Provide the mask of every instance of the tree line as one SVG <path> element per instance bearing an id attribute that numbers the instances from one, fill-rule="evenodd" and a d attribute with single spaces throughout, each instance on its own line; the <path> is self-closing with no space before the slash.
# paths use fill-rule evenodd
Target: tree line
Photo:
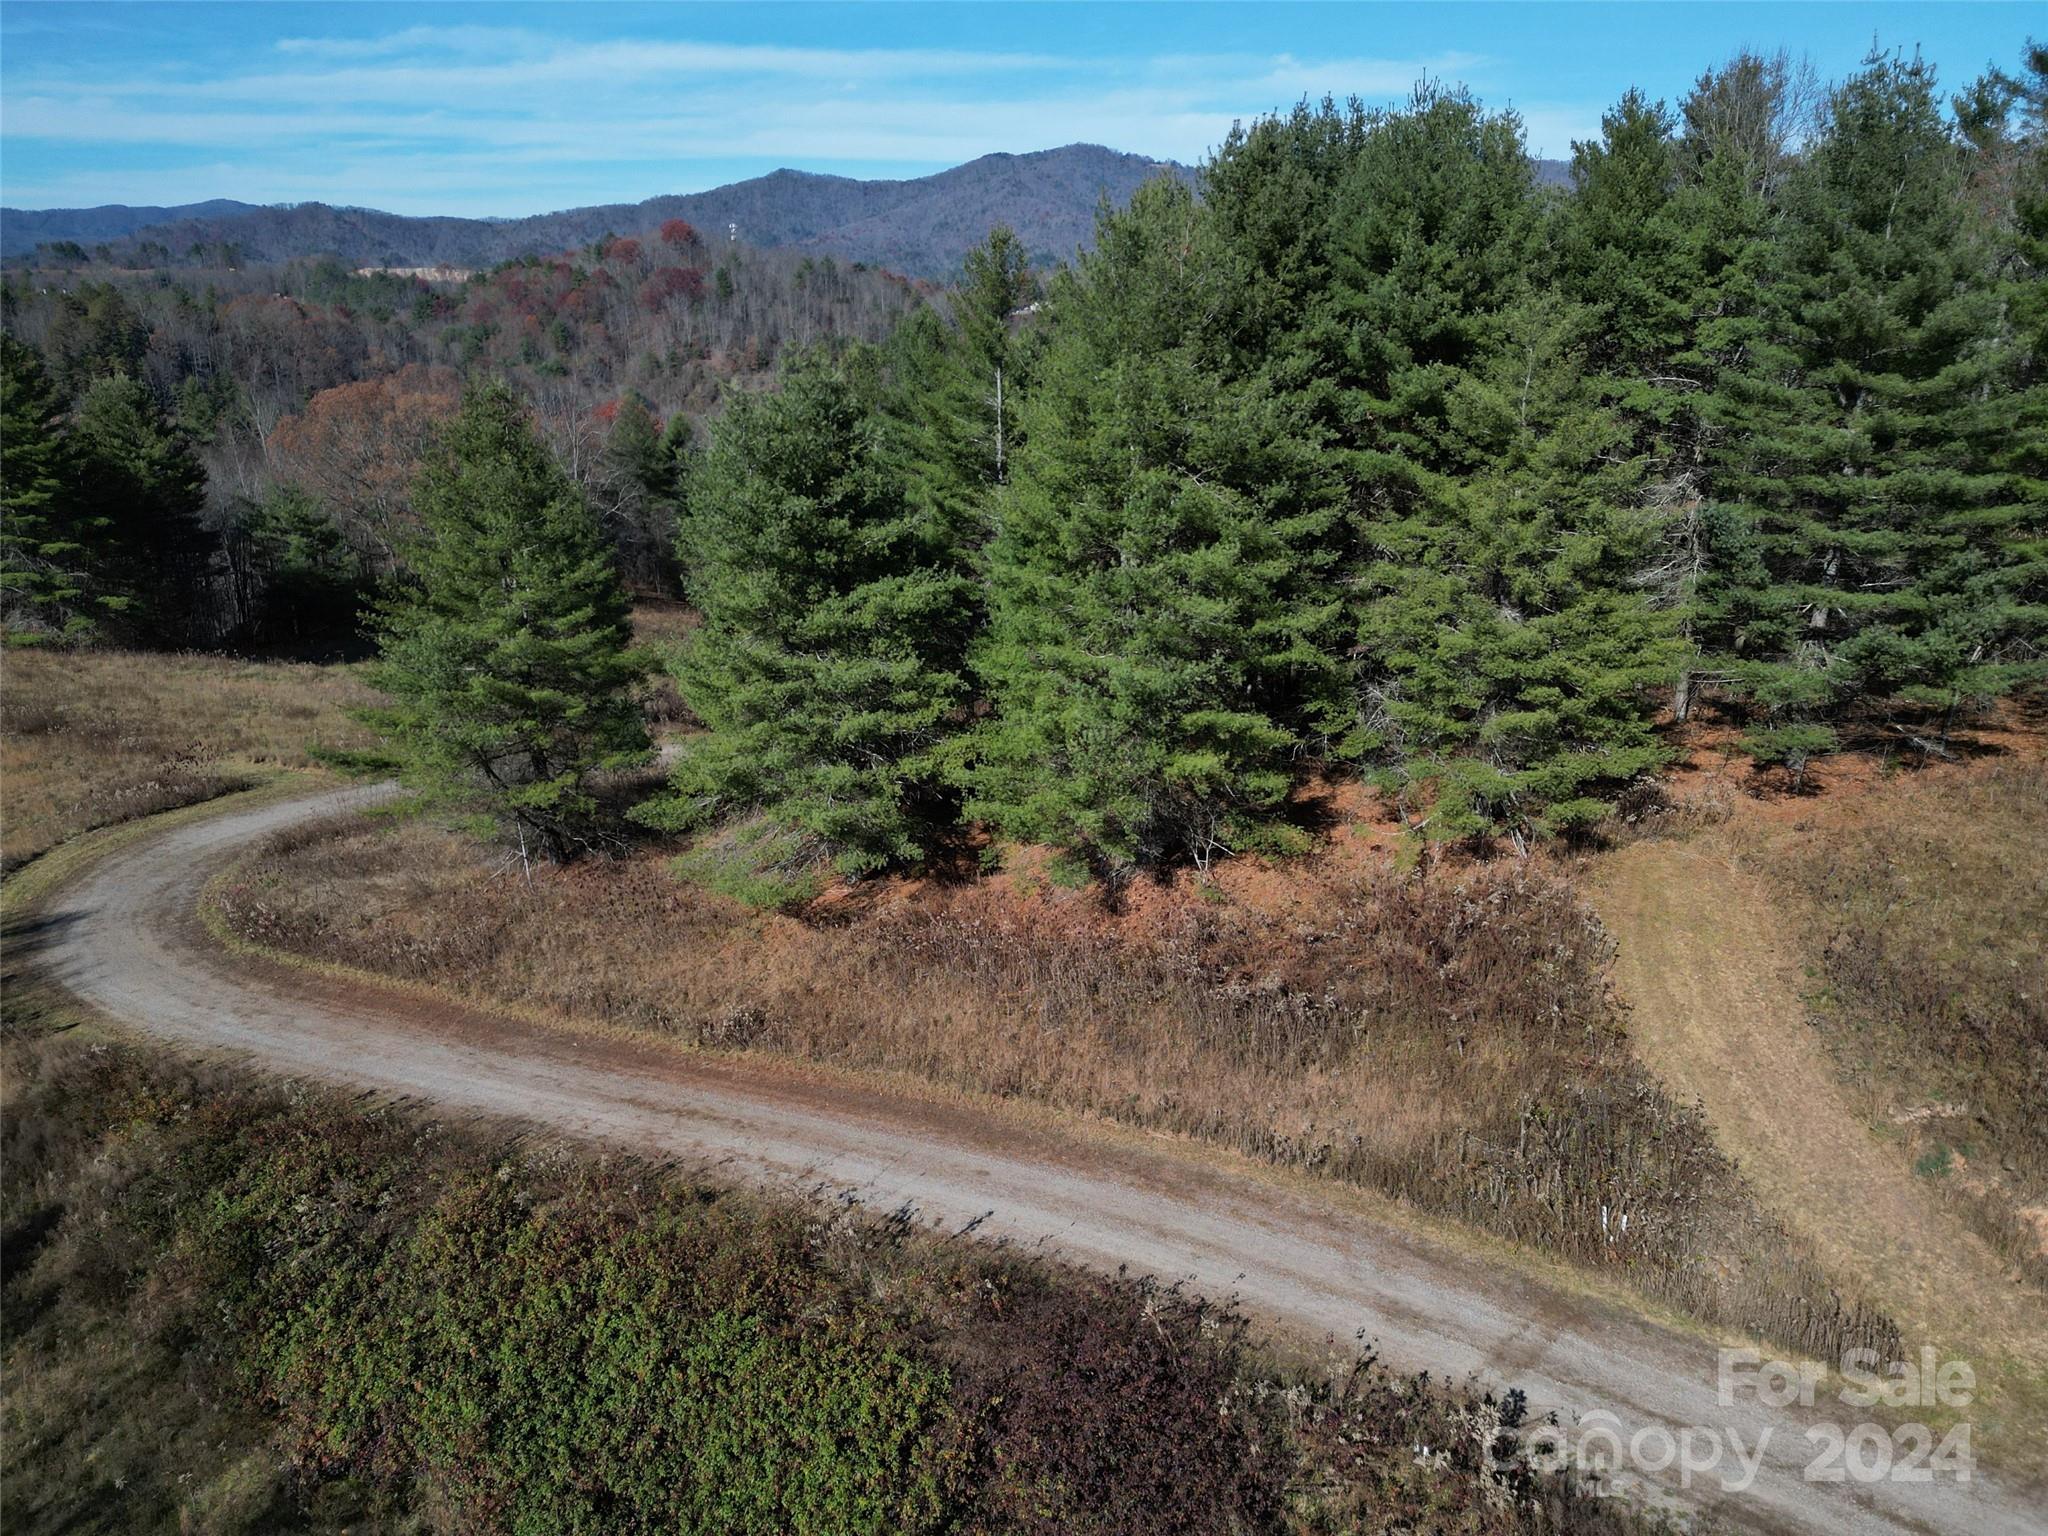
<path id="1" fill-rule="evenodd" d="M 0 568 L 21 573 L 0 592 L 10 636 L 74 642 L 88 634 L 132 644 L 307 644 L 345 639 L 368 592 L 396 568 L 398 547 L 416 524 L 409 497 L 433 432 L 454 412 L 466 379 L 506 378 L 530 404 L 547 442 L 602 518 L 627 580 L 640 590 L 673 591 L 673 497 L 647 494 L 654 450 L 642 439 L 668 431 L 670 455 L 729 388 L 771 380 L 782 350 L 834 335 L 878 339 L 925 295 L 905 279 L 859 265 L 705 240 L 678 219 L 641 239 L 608 237 L 581 251 L 511 261 L 457 283 L 350 270 L 328 258 L 243 270 L 15 270 L 0 279 L 0 321 L 12 343 L 4 360 L 23 413 L 8 422 L 8 440 L 57 467 L 26 543 L 10 545 Z M 170 518 L 126 495 L 103 500 L 65 443 L 116 379 L 127 411 L 178 460 Z M 110 557 L 128 524 L 180 547 L 155 602 L 141 603 Z"/>
<path id="2" fill-rule="evenodd" d="M 2048 613 L 2046 49 L 2030 45 L 2024 79 L 1991 72 L 1945 108 L 1928 65 L 1883 55 L 1815 102 L 1788 61 L 1744 54 L 1705 74 L 1675 111 L 1631 91 L 1576 152 L 1564 195 L 1536 188 L 1517 118 L 1432 84 L 1392 112 L 1324 102 L 1232 132 L 1194 188 L 1161 180 L 1101 217 L 1098 241 L 1021 322 L 1029 282 L 1001 233 L 971 263 L 949 327 L 918 316 L 880 350 L 840 349 L 794 363 L 778 394 L 740 400 L 717 424 L 693 478 L 678 549 L 705 627 L 679 668 L 683 691 L 708 727 L 647 817 L 688 829 L 751 813 L 800 829 L 849 872 L 915 856 L 958 819 L 1069 850 L 1112 879 L 1144 865 L 1299 844 L 1287 800 L 1309 770 L 1347 763 L 1374 775 L 1426 837 L 1531 840 L 1599 823 L 1618 789 L 1666 759 L 1658 722 L 1710 700 L 1740 723 L 1751 756 L 1790 769 L 1872 731 L 1940 752 L 1958 718 L 2043 676 Z"/>
<path id="3" fill-rule="evenodd" d="M 1161 179 L 1100 217 L 1096 248 L 1043 282 L 998 229 L 942 305 L 917 306 L 877 345 L 838 339 L 786 354 L 777 389 L 734 393 L 700 446 L 655 434 L 642 492 L 675 529 L 674 567 L 703 624 L 675 663 L 682 693 L 703 723 L 640 818 L 677 832 L 736 826 L 762 863 L 830 862 L 852 874 L 918 859 L 965 825 L 1053 846 L 1112 881 L 1145 866 L 1304 846 L 1289 800 L 1306 776 L 1337 766 L 1371 775 L 1424 837 L 1529 842 L 1597 826 L 1621 789 L 1665 761 L 1661 720 L 1709 706 L 1735 720 L 1754 759 L 1788 769 L 1874 733 L 1937 753 L 1974 710 L 2043 678 L 2048 609 L 2047 49 L 2029 44 L 2021 76 L 1991 71 L 1946 104 L 1923 61 L 1882 54 L 1824 94 L 1785 59 L 1743 54 L 1704 74 L 1674 110 L 1631 91 L 1575 151 L 1568 189 L 1537 187 L 1516 117 L 1431 83 L 1394 111 L 1323 101 L 1234 130 L 1192 186 Z M 476 787 L 555 853 L 588 840 L 588 774 L 645 751 L 621 703 L 633 672 L 615 572 L 580 484 L 534 442 L 518 399 L 501 386 L 472 392 L 419 486 L 420 541 L 380 618 L 394 731 L 435 783 Z"/>

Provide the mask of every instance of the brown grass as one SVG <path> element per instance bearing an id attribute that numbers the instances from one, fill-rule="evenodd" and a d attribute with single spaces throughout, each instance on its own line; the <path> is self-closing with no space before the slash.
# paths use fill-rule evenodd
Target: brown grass
<path id="1" fill-rule="evenodd" d="M 1695 1112 L 1668 1099 L 1632 1059 L 1604 985 L 1605 938 L 1562 879 L 1533 870 L 1347 873 L 1310 886 L 1286 915 L 1202 899 L 1163 904 L 1148 934 L 1105 931 L 1092 895 L 932 885 L 882 910 L 810 921 L 753 912 L 675 881 L 653 854 L 515 877 L 469 845 L 417 822 L 392 829 L 347 820 L 287 834 L 218 891 L 222 916 L 245 939 L 456 991 L 714 1048 L 767 1050 L 852 1068 L 887 1071 L 1203 1139 L 1283 1165 L 1371 1187 L 1508 1237 L 1624 1274 L 1645 1291 L 1714 1322 L 1747 1326 L 1816 1353 L 1894 1342 L 1887 1320 L 1841 1303 L 1781 1230 L 1761 1215 Z"/>
<path id="2" fill-rule="evenodd" d="M 108 651 L 62 653 L 15 650 L 0 657 L 0 789 L 5 817 L 0 819 L 0 867 L 11 870 L 80 833 L 215 797 L 250 784 L 254 769 L 309 766 L 311 746 L 366 748 L 373 739 L 347 712 L 374 699 L 352 667 L 243 662 L 223 657 Z"/>
<path id="3" fill-rule="evenodd" d="M 1901 780 L 1864 799 L 1855 817 L 1828 818 L 1770 845 L 1765 860 L 1780 884 L 1808 914 L 1812 1015 L 1861 1113 L 1901 1148 L 1930 1186 L 1945 1190 L 1982 1234 L 2037 1285 L 2048 1286 L 2048 1233 L 2034 1214 L 2048 1204 L 2048 905 L 2048 765 L 2008 760 L 1977 769 Z"/>

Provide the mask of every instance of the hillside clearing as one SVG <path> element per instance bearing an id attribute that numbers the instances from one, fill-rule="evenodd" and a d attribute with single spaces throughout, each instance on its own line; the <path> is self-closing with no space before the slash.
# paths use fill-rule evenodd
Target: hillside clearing
<path id="1" fill-rule="evenodd" d="M 1806 1018 L 1796 952 L 1768 882 L 1743 864 L 1733 832 L 1717 830 L 1684 842 L 1642 842 L 1596 862 L 1589 895 L 1617 944 L 1613 969 L 1637 1053 L 1681 1101 L 1702 1104 L 1714 1136 L 1773 1213 L 1804 1238 L 1837 1282 L 1864 1290 L 1897 1318 L 1909 1346 L 1925 1340 L 1979 1361 L 1982 1421 L 2041 1446 L 2043 1405 L 2048 1405 L 2048 1303 L 1950 1209 L 1865 1124 Z"/>

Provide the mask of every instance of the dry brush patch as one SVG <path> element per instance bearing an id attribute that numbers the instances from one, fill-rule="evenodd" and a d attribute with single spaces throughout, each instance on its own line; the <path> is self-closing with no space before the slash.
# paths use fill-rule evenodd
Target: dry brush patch
<path id="1" fill-rule="evenodd" d="M 1899 1142 L 1918 1173 L 1947 1190 L 1980 1232 L 2038 1286 L 2048 1283 L 2048 942 L 2048 764 L 2009 759 L 1964 772 L 1945 771 L 1895 782 L 1864 796 L 1854 817 L 1819 818 L 1807 830 L 1763 843 L 1765 864 L 1805 917 L 1812 1015 L 1835 1062 L 1872 1125 Z"/>
<path id="2" fill-rule="evenodd" d="M 0 829 L 0 866 L 11 870 L 79 833 L 203 801 L 245 787 L 262 767 L 309 767 L 314 747 L 363 749 L 374 742 L 349 713 L 375 699 L 351 667 L 256 662 L 214 656 L 113 651 L 54 653 L 20 650 L 0 658 L 0 785 L 5 797 L 4 829 Z"/>
<path id="3" fill-rule="evenodd" d="M 1641 1530 L 1634 1514 L 1577 1482 L 1535 1473 L 1517 1453 L 1518 1403 L 1347 1359 L 1309 1367 L 1264 1354 L 1240 1313 L 1143 1280 L 1082 1274 L 996 1246 L 919 1232 L 901 1217 L 742 1193 L 668 1165 L 541 1144 L 498 1125 L 457 1123 L 137 1049 L 22 1036 L 4 1046 L 8 1096 L 0 1200 L 6 1246 L 4 1350 L 9 1525 L 24 1532 L 151 1530 L 833 1531 L 1251 1536 L 1416 1528 L 1468 1536 Z"/>
<path id="4" fill-rule="evenodd" d="M 770 1051 L 851 1068 L 883 1071 L 1197 1137 L 1282 1165 L 1372 1188 L 1518 1241 L 1623 1274 L 1644 1291 L 1715 1323 L 1745 1327 L 1825 1357 L 1851 1345 L 1895 1346 L 1890 1321 L 1838 1296 L 1785 1232 L 1761 1213 L 1693 1110 L 1673 1103 L 1633 1060 L 1602 976 L 1607 941 L 1564 880 L 1534 868 L 1343 875 L 1285 917 L 1199 901 L 1167 907 L 1148 935 L 1103 932 L 1090 897 L 935 887 L 869 915 L 810 921 L 749 911 L 675 880 L 649 855 L 507 878 L 478 850 L 419 822 L 387 828 L 346 820 L 275 840 L 215 892 L 222 916 L 242 938 L 334 962 L 706 1047 Z"/>

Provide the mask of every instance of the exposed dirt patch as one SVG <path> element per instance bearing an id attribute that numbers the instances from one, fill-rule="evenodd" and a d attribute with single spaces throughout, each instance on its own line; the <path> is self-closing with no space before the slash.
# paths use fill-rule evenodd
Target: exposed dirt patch
<path id="1" fill-rule="evenodd" d="M 2048 1308 L 1974 1232 L 1933 1198 L 1896 1153 L 1874 1136 L 1807 1021 L 1794 936 L 1777 892 L 1741 859 L 1746 843 L 1732 829 L 1679 842 L 1644 842 L 1603 857 L 1593 867 L 1589 893 L 1618 946 L 1613 970 L 1637 1051 L 1678 1097 L 1700 1102 L 1716 1137 L 1775 1213 L 1812 1243 L 1824 1266 L 1843 1283 L 1866 1289 L 1898 1319 L 1910 1342 L 1925 1340 L 1979 1359 L 1989 1355 L 2010 1362 L 1988 1378 L 1983 1410 L 2041 1447 L 2040 1407 L 2048 1400 Z"/>

